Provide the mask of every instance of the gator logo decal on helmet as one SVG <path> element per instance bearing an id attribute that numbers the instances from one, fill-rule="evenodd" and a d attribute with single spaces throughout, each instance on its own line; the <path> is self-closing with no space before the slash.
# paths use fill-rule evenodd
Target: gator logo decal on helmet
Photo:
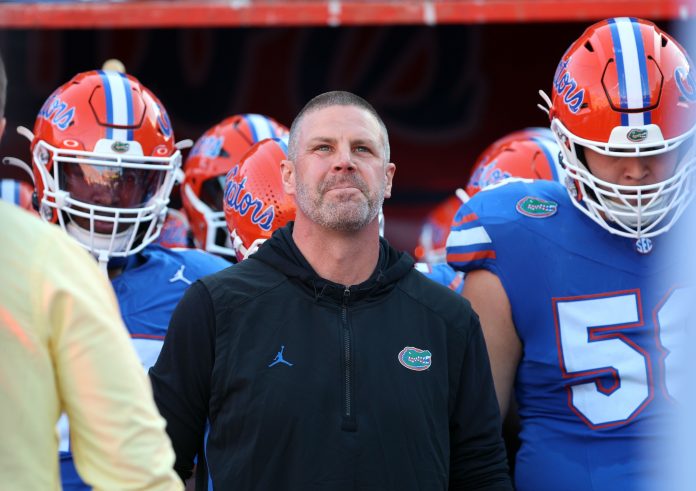
<path id="1" fill-rule="evenodd" d="M 641 129 L 633 128 L 635 129 L 631 129 L 627 134 L 627 137 L 629 141 L 635 142 L 639 142 L 644 141 L 647 137 L 647 130 L 645 129 Z"/>
<path id="2" fill-rule="evenodd" d="M 423 371 L 428 369 L 431 365 L 432 359 L 432 355 L 430 351 L 412 347 L 406 347 L 399 353 L 398 358 L 399 362 L 405 367 L 411 370 L 418 371 Z"/>
<path id="3" fill-rule="evenodd" d="M 130 147 L 129 142 L 116 141 L 111 145 L 111 149 L 115 152 L 120 153 L 124 153 L 128 151 Z"/>
<path id="4" fill-rule="evenodd" d="M 526 196 L 517 202 L 516 206 L 516 210 L 523 215 L 534 218 L 545 218 L 554 215 L 557 211 L 558 205 L 556 202 L 544 200 L 540 198 Z"/>

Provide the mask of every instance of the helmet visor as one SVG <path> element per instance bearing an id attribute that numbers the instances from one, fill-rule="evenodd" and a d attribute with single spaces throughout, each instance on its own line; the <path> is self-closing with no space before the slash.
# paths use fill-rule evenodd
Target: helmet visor
<path id="1" fill-rule="evenodd" d="M 93 216 L 96 220 L 94 225 L 97 233 L 112 233 L 115 222 L 119 223 L 117 231 L 120 232 L 132 225 L 128 217 L 136 219 L 136 215 L 127 211 L 147 208 L 167 177 L 167 170 L 151 169 L 141 163 L 137 164 L 106 165 L 96 164 L 80 159 L 80 162 L 62 162 L 58 171 L 59 187 L 69 195 L 74 213 L 71 218 L 80 226 L 89 229 L 90 209 L 99 211 Z M 80 208 L 85 212 L 83 217 Z"/>
<path id="2" fill-rule="evenodd" d="M 166 171 L 98 165 L 86 163 L 64 163 L 59 174 L 60 187 L 69 193 L 73 199 L 90 204 L 119 208 L 137 208 L 145 206 L 163 183 L 166 176 Z"/>

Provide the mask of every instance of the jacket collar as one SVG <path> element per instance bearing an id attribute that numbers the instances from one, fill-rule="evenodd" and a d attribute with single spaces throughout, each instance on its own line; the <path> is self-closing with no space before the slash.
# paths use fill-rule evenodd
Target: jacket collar
<path id="1" fill-rule="evenodd" d="M 270 239 L 261 245 L 256 253 L 249 258 L 261 261 L 278 270 L 290 279 L 300 282 L 303 286 L 313 291 L 315 298 L 327 297 L 339 301 L 343 301 L 347 287 L 322 278 L 316 273 L 296 245 L 292 237 L 294 222 L 289 222 L 287 225 L 275 231 Z M 378 298 L 392 290 L 398 281 L 412 270 L 414 261 L 408 254 L 398 251 L 391 247 L 385 239 L 380 238 L 379 258 L 375 269 L 370 277 L 361 284 L 350 286 L 348 298 L 350 302 L 367 298 L 369 300 Z"/>

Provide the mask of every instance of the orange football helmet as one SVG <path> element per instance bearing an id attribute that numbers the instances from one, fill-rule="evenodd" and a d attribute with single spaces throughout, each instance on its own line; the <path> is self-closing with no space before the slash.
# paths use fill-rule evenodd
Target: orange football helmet
<path id="1" fill-rule="evenodd" d="M 175 144 L 173 132 L 167 113 L 159 100 L 134 77 L 119 72 L 98 70 L 80 73 L 55 91 L 41 107 L 32 133 L 23 128 L 21 132 L 30 139 L 34 178 L 40 213 L 45 220 L 57 223 L 104 264 L 112 257 L 124 257 L 137 252 L 156 239 L 164 221 L 175 174 L 181 163 L 181 155 Z"/>
<path id="2" fill-rule="evenodd" d="M 287 143 L 282 139 L 273 138 L 264 140 L 256 144 L 245 154 L 240 163 L 232 168 L 227 175 L 224 196 L 224 213 L 234 249 L 239 261 L 248 258 L 275 230 L 295 219 L 296 207 L 294 198 L 284 193 L 280 170 L 280 161 L 287 159 Z"/>
<path id="3" fill-rule="evenodd" d="M 446 263 L 446 244 L 453 218 L 463 202 L 458 192 L 457 195 L 449 197 L 434 208 L 427 217 L 422 227 L 418 243 L 414 251 L 414 255 L 417 261 L 429 264 Z"/>
<path id="4" fill-rule="evenodd" d="M 562 181 L 564 177 L 564 172 L 559 162 L 559 148 L 549 128 L 528 128 L 523 130 L 516 131 L 497 140 L 484 150 L 475 163 L 472 169 L 470 178 L 465 191 L 470 198 L 485 187 L 492 185 L 509 178 L 536 179 Z"/>
<path id="5" fill-rule="evenodd" d="M 182 203 L 191 225 L 195 246 L 216 254 L 233 258 L 236 254 L 231 245 L 222 202 L 226 175 L 230 170 L 254 144 L 267 138 L 280 138 L 288 136 L 288 129 L 271 118 L 257 114 L 239 114 L 226 119 L 207 131 L 195 144 L 184 164 L 184 179 L 182 185 Z"/>
<path id="6" fill-rule="evenodd" d="M 649 21 L 632 18 L 611 18 L 592 25 L 566 51 L 555 73 L 551 98 L 542 94 L 548 104 L 551 127 L 563 153 L 563 163 L 570 179 L 568 190 L 575 206 L 606 230 L 617 235 L 639 239 L 655 236 L 668 230 L 679 217 L 693 197 L 692 180 L 694 157 L 693 135 L 696 123 L 696 83 L 690 59 L 683 48 L 672 38 Z M 584 149 L 617 158 L 652 156 L 674 151 L 680 160 L 672 176 L 656 184 L 628 186 L 602 180 L 593 175 L 586 165 Z"/>

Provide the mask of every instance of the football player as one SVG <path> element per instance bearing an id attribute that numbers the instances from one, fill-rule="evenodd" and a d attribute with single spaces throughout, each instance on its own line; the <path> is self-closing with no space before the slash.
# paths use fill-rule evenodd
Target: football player
<path id="1" fill-rule="evenodd" d="M 560 150 L 551 131 L 547 128 L 531 127 L 511 133 L 495 141 L 482 152 L 472 168 L 469 180 L 465 189 L 467 196 L 472 197 L 482 189 L 510 178 L 551 180 L 558 182 L 563 182 L 565 174 L 559 161 L 559 154 Z"/>
<path id="2" fill-rule="evenodd" d="M 464 274 L 460 271 L 456 271 L 446 263 L 446 257 L 445 246 L 451 223 L 456 212 L 464 201 L 468 199 L 463 190 L 458 189 L 455 195 L 449 197 L 438 205 L 427 217 L 422 227 L 418 244 L 414 252 L 416 262 L 414 267 L 430 279 L 446 286 L 458 293 L 462 293 Z"/>
<path id="3" fill-rule="evenodd" d="M 240 160 L 247 150 L 259 141 L 269 138 L 287 137 L 288 129 L 271 118 L 257 114 L 240 114 L 225 119 L 202 135 L 192 149 L 184 165 L 184 180 L 182 186 L 182 203 L 191 225 L 195 246 L 230 260 L 235 259 L 235 253 L 229 240 L 223 209 L 223 191 L 226 175 Z"/>
<path id="4" fill-rule="evenodd" d="M 655 480 L 661 468 L 648 450 L 662 434 L 676 395 L 672 374 L 680 346 L 678 333 L 687 323 L 681 308 L 690 278 L 684 272 L 684 251 L 667 240 L 688 223 L 679 220 L 693 196 L 693 134 L 696 122 L 696 90 L 690 58 L 676 41 L 649 21 L 631 18 L 611 18 L 592 25 L 565 53 L 555 73 L 551 97 L 546 97 L 552 130 L 562 152 L 567 189 L 549 181 L 515 182 L 481 191 L 458 211 L 447 243 L 448 263 L 467 272 L 464 293 L 479 314 L 485 334 L 501 411 L 505 415 L 513 388 L 519 408 L 521 447 L 516 460 L 516 490 L 564 490 L 669 489 Z"/>
<path id="5" fill-rule="evenodd" d="M 446 244 L 453 218 L 462 203 L 466 202 L 483 188 L 497 184 L 505 179 L 540 179 L 556 181 L 562 181 L 564 176 L 558 157 L 560 151 L 549 129 L 532 127 L 513 132 L 495 141 L 482 152 L 472 168 L 471 175 L 465 190 L 458 189 L 454 195 L 448 198 L 431 212 L 423 226 L 415 254 L 417 261 L 416 268 L 430 278 L 461 294 L 463 288 L 463 272 L 455 270 L 446 263 Z"/>
<path id="6" fill-rule="evenodd" d="M 101 70 L 80 73 L 53 93 L 40 110 L 32 132 L 23 128 L 18 131 L 30 139 L 35 189 L 40 215 L 47 221 L 56 223 L 94 256 L 109 277 L 117 297 L 124 322 L 129 331 L 135 348 L 145 369 L 154 364 L 162 345 L 170 316 L 184 292 L 197 278 L 217 271 L 229 265 L 225 260 L 198 250 L 172 250 L 155 244 L 167 212 L 167 206 L 175 175 L 181 164 L 181 154 L 166 111 L 158 99 L 134 77 L 117 71 Z M 88 489 L 76 473 L 71 455 L 67 423 L 64 417 L 59 425 L 61 437 L 61 475 L 64 489 Z"/>

